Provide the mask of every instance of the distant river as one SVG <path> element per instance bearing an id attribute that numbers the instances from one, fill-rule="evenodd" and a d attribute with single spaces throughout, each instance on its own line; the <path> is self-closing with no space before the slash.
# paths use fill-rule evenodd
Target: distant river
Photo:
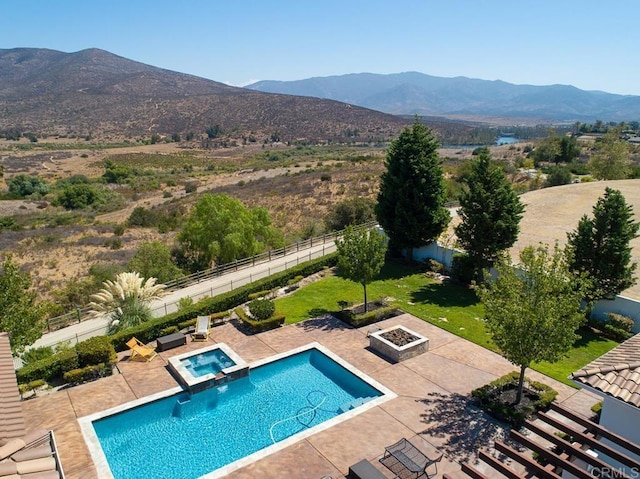
<path id="1" fill-rule="evenodd" d="M 495 145 L 499 146 L 503 145 L 507 145 L 524 142 L 526 140 L 519 139 L 514 137 L 506 136 L 501 136 L 496 140 Z M 479 147 L 488 146 L 486 145 L 475 144 L 477 145 L 442 145 L 441 148 L 448 149 L 475 149 Z"/>

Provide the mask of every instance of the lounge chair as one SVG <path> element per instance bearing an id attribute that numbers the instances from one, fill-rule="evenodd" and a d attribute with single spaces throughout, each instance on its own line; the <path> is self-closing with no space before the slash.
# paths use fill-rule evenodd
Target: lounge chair
<path id="1" fill-rule="evenodd" d="M 133 336 L 126 344 L 130 350 L 131 354 L 129 360 L 131 360 L 138 357 L 147 361 L 148 362 L 154 359 L 157 355 L 156 351 L 152 348 L 147 346 L 143 343 L 138 340 Z"/>
<path id="2" fill-rule="evenodd" d="M 437 463 L 441 461 L 443 457 L 443 452 L 436 459 L 431 459 L 419 450 L 409 441 L 405 437 L 395 444 L 385 447 L 385 455 L 379 460 L 383 464 L 395 474 L 404 477 L 411 477 L 415 478 L 424 477 L 430 478 L 437 474 Z M 429 473 L 428 470 L 431 466 L 435 466 L 433 473 Z"/>
<path id="3" fill-rule="evenodd" d="M 208 341 L 210 324 L 210 320 L 209 316 L 198 316 L 194 333 L 193 332 L 192 339 L 194 341 Z"/>

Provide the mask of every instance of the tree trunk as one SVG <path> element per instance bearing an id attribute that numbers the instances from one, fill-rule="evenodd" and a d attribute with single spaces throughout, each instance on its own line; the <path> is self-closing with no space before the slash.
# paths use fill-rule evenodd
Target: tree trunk
<path id="1" fill-rule="evenodd" d="M 525 371 L 527 366 L 521 366 L 519 379 L 516 398 L 515 403 L 515 405 L 519 404 L 522 398 L 523 388 L 525 375 Z"/>
<path id="2" fill-rule="evenodd" d="M 367 284 L 363 283 L 362 284 L 364 291 L 364 311 L 366 314 L 367 310 L 367 292 L 366 285 Z"/>

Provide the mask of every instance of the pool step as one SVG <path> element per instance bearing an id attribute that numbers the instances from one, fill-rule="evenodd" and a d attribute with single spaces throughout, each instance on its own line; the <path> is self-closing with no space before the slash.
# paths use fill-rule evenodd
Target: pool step
<path id="1" fill-rule="evenodd" d="M 360 406 L 370 400 L 374 399 L 376 397 L 359 397 L 361 398 L 356 398 L 353 400 L 340 406 L 338 409 L 340 413 L 343 413 L 350 410 Z"/>

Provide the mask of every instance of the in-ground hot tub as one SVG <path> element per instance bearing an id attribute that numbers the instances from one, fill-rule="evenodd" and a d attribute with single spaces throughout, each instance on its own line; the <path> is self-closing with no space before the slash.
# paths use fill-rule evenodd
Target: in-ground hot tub
<path id="1" fill-rule="evenodd" d="M 186 387 L 192 393 L 213 387 L 219 384 L 248 375 L 248 367 L 244 360 L 237 355 L 233 350 L 224 343 L 219 343 L 215 345 L 169 358 L 169 368 Z"/>
<path id="2" fill-rule="evenodd" d="M 371 349 L 395 362 L 399 362 L 414 357 L 427 351 L 429 347 L 429 339 L 403 326 L 400 325 L 377 331 L 369 334 L 370 344 Z"/>

